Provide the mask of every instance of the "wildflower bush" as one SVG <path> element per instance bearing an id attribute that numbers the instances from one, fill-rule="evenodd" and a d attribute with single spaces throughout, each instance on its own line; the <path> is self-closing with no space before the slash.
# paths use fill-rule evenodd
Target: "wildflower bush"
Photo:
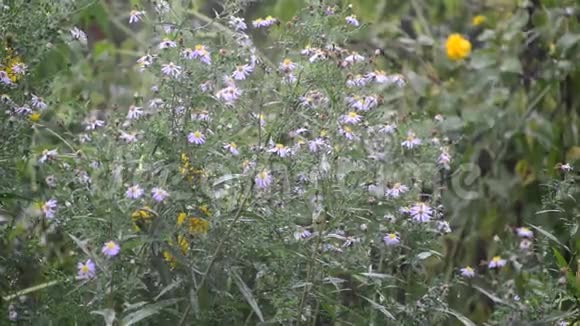
<path id="1" fill-rule="evenodd" d="M 580 157 L 578 107 L 579 10 L 572 1 L 529 1 L 483 6 L 471 1 L 412 1 L 402 4 L 360 1 L 350 4 L 340 1 L 280 1 L 273 7 L 232 0 L 217 4 L 181 1 L 62 1 L 0 2 L 4 36 L 0 70 L 2 97 L 0 204 L 2 321 L 15 324 L 104 325 L 162 324 L 307 325 L 571 325 L 578 321 L 580 297 L 577 162 Z"/>

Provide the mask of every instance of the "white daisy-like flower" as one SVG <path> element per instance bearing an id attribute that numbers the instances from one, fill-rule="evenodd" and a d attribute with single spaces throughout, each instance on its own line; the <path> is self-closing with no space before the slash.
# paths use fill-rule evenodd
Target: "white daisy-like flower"
<path id="1" fill-rule="evenodd" d="M 356 52 L 352 52 L 349 56 L 346 57 L 344 61 L 348 64 L 352 64 L 360 62 L 363 62 L 365 59 L 365 57 L 361 55 Z"/>
<path id="2" fill-rule="evenodd" d="M 77 27 L 75 25 L 70 31 L 70 33 L 73 39 L 81 41 L 82 43 L 86 43 L 87 41 L 87 37 L 86 33 Z"/>
<path id="3" fill-rule="evenodd" d="M 573 168 L 569 163 L 565 163 L 565 164 L 560 165 L 560 170 L 564 172 L 569 172 L 573 170 Z"/>
<path id="4" fill-rule="evenodd" d="M 231 154 L 235 156 L 239 155 L 239 152 L 237 144 L 233 142 L 231 142 L 224 145 L 224 149 L 228 150 Z"/>
<path id="5" fill-rule="evenodd" d="M 322 149 L 327 148 L 331 147 L 330 146 L 326 141 L 326 140 L 320 137 L 318 137 L 308 142 L 308 147 L 310 152 L 315 153 Z"/>
<path id="6" fill-rule="evenodd" d="M 56 199 L 50 199 L 42 205 L 42 211 L 46 219 L 51 219 L 55 217 L 58 205 L 58 203 Z"/>
<path id="7" fill-rule="evenodd" d="M 287 58 L 286 58 L 280 63 L 279 67 L 280 71 L 284 73 L 289 73 L 296 69 L 297 68 L 297 64 L 294 63 L 291 59 Z"/>
<path id="8" fill-rule="evenodd" d="M 178 77 L 181 73 L 182 71 L 182 67 L 174 64 L 173 62 L 168 63 L 170 64 L 166 64 L 162 65 L 161 71 L 166 75 L 174 78 Z"/>
<path id="9" fill-rule="evenodd" d="M 471 266 L 467 266 L 465 267 L 460 269 L 460 272 L 461 276 L 468 278 L 472 278 L 475 276 L 475 272 L 474 270 Z"/>
<path id="10" fill-rule="evenodd" d="M 517 235 L 522 238 L 533 238 L 534 234 L 533 233 L 529 228 L 525 227 L 517 227 L 516 230 Z"/>
<path id="11" fill-rule="evenodd" d="M 246 64 L 244 65 L 238 65 L 232 74 L 232 78 L 236 80 L 245 80 L 253 71 L 254 67 L 251 65 Z"/>
<path id="12" fill-rule="evenodd" d="M 352 111 L 345 115 L 342 115 L 339 120 L 341 123 L 350 124 L 357 124 L 361 122 L 362 120 L 362 116 L 353 111 Z"/>
<path id="13" fill-rule="evenodd" d="M 21 115 L 28 115 L 32 113 L 32 109 L 27 105 L 23 105 L 23 106 L 16 107 L 14 110 L 16 114 Z"/>
<path id="14" fill-rule="evenodd" d="M 11 79 L 6 71 L 0 70 L 0 82 L 7 85 L 12 85 L 13 83 Z"/>
<path id="15" fill-rule="evenodd" d="M 394 124 L 389 124 L 382 126 L 378 131 L 383 134 L 394 134 L 397 128 L 398 127 Z"/>
<path id="16" fill-rule="evenodd" d="M 383 239 L 384 243 L 388 246 L 394 246 L 400 244 L 400 237 L 395 233 L 388 233 Z"/>
<path id="17" fill-rule="evenodd" d="M 408 187 L 400 183 L 396 183 L 390 187 L 387 188 L 385 192 L 386 196 L 390 198 L 399 198 L 402 194 L 406 193 L 409 189 Z"/>
<path id="18" fill-rule="evenodd" d="M 118 137 L 128 143 L 133 143 L 137 141 L 137 134 L 135 133 L 129 133 L 122 131 L 120 131 L 120 136 Z"/>
<path id="19" fill-rule="evenodd" d="M 26 64 L 22 63 L 17 63 L 12 65 L 11 69 L 14 74 L 20 75 L 24 75 L 26 72 L 28 68 L 28 67 Z"/>
<path id="20" fill-rule="evenodd" d="M 353 140 L 357 138 L 353 131 L 351 127 L 347 126 L 341 126 L 339 129 L 339 133 L 345 137 L 349 140 Z"/>
<path id="21" fill-rule="evenodd" d="M 252 24 L 254 28 L 262 28 L 269 27 L 277 23 L 278 21 L 277 19 L 272 17 L 273 16 L 268 16 L 265 18 L 259 18 L 253 21 Z"/>
<path id="22" fill-rule="evenodd" d="M 415 134 L 411 131 L 408 131 L 407 136 L 407 138 L 400 144 L 404 147 L 408 149 L 412 149 L 420 145 L 421 143 L 421 139 L 417 138 Z"/>
<path id="23" fill-rule="evenodd" d="M 162 107 L 165 103 L 163 99 L 159 98 L 153 98 L 155 99 L 151 99 L 148 104 L 148 107 L 153 110 L 156 110 Z"/>
<path id="24" fill-rule="evenodd" d="M 85 130 L 87 131 L 94 130 L 98 128 L 102 127 L 105 125 L 105 121 L 99 119 L 95 117 L 92 117 L 85 120 Z"/>
<path id="25" fill-rule="evenodd" d="M 159 49 L 177 48 L 177 44 L 175 41 L 165 38 L 159 45 Z"/>
<path id="26" fill-rule="evenodd" d="M 449 148 L 443 147 L 437 160 L 437 165 L 447 170 L 451 169 L 450 168 L 451 160 L 452 160 L 451 156 L 448 151 L 448 149 Z"/>
<path id="27" fill-rule="evenodd" d="M 127 119 L 132 120 L 134 120 L 139 118 L 143 115 L 143 111 L 142 107 L 138 107 L 134 105 L 131 105 L 129 108 L 127 115 Z"/>
<path id="28" fill-rule="evenodd" d="M 42 152 L 40 159 L 39 157 L 39 163 L 44 163 L 48 161 L 54 160 L 58 155 L 57 149 L 50 150 L 46 149 Z"/>
<path id="29" fill-rule="evenodd" d="M 308 238 L 312 236 L 312 232 L 305 228 L 298 228 L 298 229 L 295 233 L 294 231 L 294 236 L 295 240 L 303 240 Z"/>
<path id="30" fill-rule="evenodd" d="M 324 105 L 328 103 L 329 99 L 328 98 L 324 96 L 324 94 L 319 91 L 315 90 L 311 91 L 310 91 L 303 96 L 299 97 L 300 102 L 300 106 L 311 109 L 315 109 Z"/>
<path id="31" fill-rule="evenodd" d="M 255 178 L 255 182 L 258 188 L 261 189 L 265 189 L 269 187 L 272 183 L 273 182 L 273 178 L 268 170 L 264 170 L 257 174 Z"/>
<path id="32" fill-rule="evenodd" d="M 347 87 L 351 87 L 349 88 L 356 87 L 363 87 L 367 85 L 368 81 L 368 79 L 360 74 L 353 77 L 349 77 L 346 82 Z"/>
<path id="33" fill-rule="evenodd" d="M 349 15 L 351 16 L 347 16 L 345 19 L 347 23 L 356 27 L 358 27 L 360 24 L 358 20 L 356 15 Z"/>
<path id="34" fill-rule="evenodd" d="M 437 222 L 437 230 L 442 233 L 446 234 L 452 232 L 450 225 L 447 221 L 441 220 Z"/>
<path id="35" fill-rule="evenodd" d="M 228 86 L 220 90 L 216 93 L 216 98 L 222 101 L 226 104 L 229 105 L 233 105 L 238 98 L 242 95 L 242 91 L 238 88 L 237 87 L 232 85 L 233 86 Z"/>
<path id="36" fill-rule="evenodd" d="M 145 11 L 132 10 L 130 13 L 129 18 L 129 24 L 132 24 L 137 22 L 142 21 L 145 14 Z"/>
<path id="37" fill-rule="evenodd" d="M 188 138 L 188 142 L 193 144 L 200 145 L 204 143 L 205 143 L 206 139 L 204 134 L 199 131 L 197 131 L 189 133 Z"/>
<path id="38" fill-rule="evenodd" d="M 247 29 L 247 25 L 244 21 L 244 18 L 236 17 L 237 16 L 232 16 L 229 21 L 228 23 L 230 27 L 234 29 L 236 31 L 243 31 Z"/>
<path id="39" fill-rule="evenodd" d="M 507 263 L 507 261 L 506 260 L 501 258 L 501 256 L 495 256 L 488 262 L 488 266 L 490 269 L 494 269 L 500 268 L 506 265 Z"/>
<path id="40" fill-rule="evenodd" d="M 327 53 L 322 50 L 319 49 L 315 50 L 309 58 L 309 62 L 311 63 L 315 63 L 314 62 L 327 59 Z"/>
<path id="41" fill-rule="evenodd" d="M 378 98 L 372 95 L 360 96 L 356 95 L 354 96 L 350 96 L 346 98 L 347 104 L 352 108 L 358 111 L 368 111 L 378 105 Z"/>
<path id="42" fill-rule="evenodd" d="M 208 65 L 211 65 L 211 58 L 210 53 L 206 46 L 201 44 L 197 44 L 194 49 L 192 55 L 194 59 L 197 59 L 204 63 Z"/>
<path id="43" fill-rule="evenodd" d="M 165 190 L 161 188 L 157 187 L 154 187 L 151 192 L 152 192 L 152 197 L 155 201 L 159 202 L 163 202 L 168 196 L 169 198 L 169 193 Z"/>
<path id="44" fill-rule="evenodd" d="M 133 185 L 129 187 L 128 188 L 126 192 L 126 197 L 130 199 L 138 199 L 144 194 L 144 190 L 138 185 Z"/>
<path id="45" fill-rule="evenodd" d="M 283 158 L 286 157 L 292 153 L 291 150 L 291 149 L 284 145 L 278 143 L 272 148 L 268 150 L 268 152 L 277 154 L 278 156 Z"/>
<path id="46" fill-rule="evenodd" d="M 32 93 L 31 103 L 32 107 L 41 110 L 45 110 L 48 106 L 44 101 L 44 99 L 33 94 Z"/>
<path id="47" fill-rule="evenodd" d="M 532 245 L 532 241 L 531 241 L 528 239 L 524 239 L 520 242 L 519 247 L 521 250 L 525 251 L 529 250 Z"/>
<path id="48" fill-rule="evenodd" d="M 412 219 L 418 222 L 426 222 L 430 221 L 433 216 L 433 211 L 431 207 L 426 204 L 422 202 L 418 202 L 409 208 L 409 215 L 410 213 Z"/>
<path id="49" fill-rule="evenodd" d="M 138 65 L 139 65 L 142 70 L 147 68 L 151 65 L 152 65 L 154 61 L 154 57 L 152 55 L 148 54 L 144 56 L 143 56 L 137 60 Z"/>

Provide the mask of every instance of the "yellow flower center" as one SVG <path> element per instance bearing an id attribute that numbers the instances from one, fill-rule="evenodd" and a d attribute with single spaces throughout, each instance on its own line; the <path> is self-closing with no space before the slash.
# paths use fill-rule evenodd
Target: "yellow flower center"
<path id="1" fill-rule="evenodd" d="M 83 266 L 82 264 L 81 271 L 83 273 L 87 273 L 89 272 L 89 268 L 85 263 Z"/>
<path id="2" fill-rule="evenodd" d="M 194 133 L 194 137 L 199 138 L 201 138 L 202 135 L 201 132 L 197 131 L 195 132 Z"/>
<path id="3" fill-rule="evenodd" d="M 358 114 L 355 112 L 349 112 L 348 114 L 349 118 L 354 118 L 358 117 Z"/>
<path id="4" fill-rule="evenodd" d="M 285 148 L 286 147 L 282 144 L 276 144 L 275 148 L 280 150 Z"/>
<path id="5" fill-rule="evenodd" d="M 106 243 L 106 247 L 110 250 L 111 250 L 115 249 L 116 245 L 114 242 L 111 241 Z"/>
<path id="6" fill-rule="evenodd" d="M 392 233 L 388 235 L 389 239 L 394 240 L 397 238 L 397 235 L 393 233 Z"/>
<path id="7" fill-rule="evenodd" d="M 494 256 L 492 259 L 493 262 L 498 263 L 500 260 L 501 262 L 501 257 L 499 256 Z"/>
<path id="8" fill-rule="evenodd" d="M 286 58 L 285 60 L 284 58 L 283 64 L 287 66 L 292 64 L 293 63 L 290 59 Z"/>

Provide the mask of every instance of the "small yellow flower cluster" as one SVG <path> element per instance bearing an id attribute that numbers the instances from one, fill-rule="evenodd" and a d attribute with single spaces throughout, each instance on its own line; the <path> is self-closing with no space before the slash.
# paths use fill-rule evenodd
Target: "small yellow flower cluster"
<path id="1" fill-rule="evenodd" d="M 153 212 L 149 206 L 146 206 L 142 208 L 135 211 L 131 214 L 131 218 L 134 224 L 135 230 L 138 231 L 142 231 L 142 227 L 143 227 L 151 222 L 154 216 Z"/>
<path id="2" fill-rule="evenodd" d="M 177 244 L 177 246 L 181 252 L 184 257 L 189 252 L 190 248 L 189 242 L 188 241 L 184 236 L 180 235 L 178 235 L 176 240 Z M 170 265 L 171 269 L 174 269 L 177 265 L 178 262 L 176 258 L 170 251 L 164 249 L 163 254 L 164 260 Z M 177 247 L 176 246 L 173 241 L 169 241 L 169 245 L 173 247 Z"/>
<path id="3" fill-rule="evenodd" d="M 179 170 L 180 174 L 187 178 L 187 180 L 191 182 L 195 176 L 198 176 L 204 173 L 203 169 L 198 169 L 192 166 L 190 160 L 190 158 L 185 153 L 181 153 L 181 165 Z"/>
<path id="4" fill-rule="evenodd" d="M 181 226 L 187 221 L 188 228 L 188 232 L 193 235 L 194 234 L 204 234 L 208 232 L 209 228 L 209 222 L 204 219 L 197 217 L 193 216 L 187 217 L 187 214 L 182 212 L 178 215 L 177 222 L 177 226 Z"/>
<path id="5" fill-rule="evenodd" d="M 468 57 L 470 54 L 472 46 L 469 40 L 464 38 L 462 35 L 455 33 L 449 36 L 447 40 L 446 45 L 447 54 L 448 58 L 455 61 L 462 60 Z"/>
<path id="6" fill-rule="evenodd" d="M 14 54 L 14 51 L 10 48 L 5 48 L 5 56 L 0 62 L 8 76 L 13 83 L 17 82 L 20 79 L 21 75 L 14 71 L 13 72 L 13 67 L 23 63 L 19 56 Z"/>

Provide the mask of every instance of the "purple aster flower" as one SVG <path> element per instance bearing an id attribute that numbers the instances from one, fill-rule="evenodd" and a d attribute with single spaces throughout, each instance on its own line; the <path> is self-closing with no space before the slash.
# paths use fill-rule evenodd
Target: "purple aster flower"
<path id="1" fill-rule="evenodd" d="M 152 190 L 152 198 L 158 202 L 163 202 L 169 195 L 169 193 L 163 189 L 162 188 L 154 187 Z"/>
<path id="2" fill-rule="evenodd" d="M 53 199 L 49 200 L 43 204 L 42 209 L 43 212 L 46 218 L 50 219 L 54 218 L 56 213 L 58 204 L 57 200 Z"/>
<path id="3" fill-rule="evenodd" d="M 496 268 L 500 268 L 506 265 L 507 261 L 499 256 L 495 256 L 489 261 L 488 266 L 491 269 Z"/>
<path id="4" fill-rule="evenodd" d="M 258 174 L 255 178 L 256 186 L 257 184 L 258 188 L 263 189 L 268 188 L 271 184 L 273 180 L 273 179 L 269 171 L 265 170 L 264 170 Z"/>
<path id="5" fill-rule="evenodd" d="M 113 241 L 107 241 L 102 248 L 102 252 L 105 256 L 109 257 L 113 257 L 117 255 L 120 251 L 120 246 L 116 243 Z"/>
<path id="6" fill-rule="evenodd" d="M 130 187 L 129 187 L 126 192 L 126 196 L 130 199 L 138 199 L 142 196 L 144 192 L 142 188 L 138 185 L 134 185 Z"/>
<path id="7" fill-rule="evenodd" d="M 409 214 L 411 215 L 412 219 L 418 222 L 427 222 L 431 219 L 433 215 L 433 211 L 431 207 L 424 203 L 420 202 L 418 202 L 409 209 Z"/>
<path id="8" fill-rule="evenodd" d="M 77 266 L 78 270 L 77 278 L 82 280 L 85 279 L 90 279 L 95 277 L 96 276 L 96 272 L 95 265 L 90 258 L 85 262 L 79 262 Z"/>
<path id="9" fill-rule="evenodd" d="M 383 239 L 386 245 L 390 246 L 394 246 L 400 244 L 400 238 L 397 234 L 393 233 L 388 233 Z"/>
<path id="10" fill-rule="evenodd" d="M 188 142 L 194 144 L 200 145 L 206 142 L 204 141 L 206 140 L 204 134 L 199 131 L 197 131 L 195 132 L 189 133 L 188 138 Z"/>
<path id="11" fill-rule="evenodd" d="M 468 278 L 471 278 L 475 276 L 475 272 L 473 268 L 469 266 L 467 266 L 465 267 L 460 269 L 460 272 L 461 276 Z"/>

